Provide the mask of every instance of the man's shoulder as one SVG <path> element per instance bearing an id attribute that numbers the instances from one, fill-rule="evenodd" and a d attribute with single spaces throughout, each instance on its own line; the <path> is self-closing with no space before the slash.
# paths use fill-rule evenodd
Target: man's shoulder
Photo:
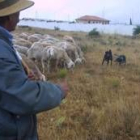
<path id="1" fill-rule="evenodd" d="M 0 43 L 1 47 L 0 48 L 5 48 L 5 46 L 9 46 L 8 42 L 3 39 L 0 38 Z"/>
<path id="2" fill-rule="evenodd" d="M 0 56 L 7 56 L 8 55 L 9 56 L 10 51 L 11 53 L 11 48 L 7 42 L 2 39 L 0 39 Z"/>

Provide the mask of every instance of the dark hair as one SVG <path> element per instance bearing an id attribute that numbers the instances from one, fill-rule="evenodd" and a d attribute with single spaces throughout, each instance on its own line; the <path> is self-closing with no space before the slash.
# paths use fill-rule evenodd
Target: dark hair
<path id="1" fill-rule="evenodd" d="M 0 24 L 1 26 L 5 24 L 5 23 L 9 18 L 9 16 L 3 16 L 5 17 L 0 17 Z"/>

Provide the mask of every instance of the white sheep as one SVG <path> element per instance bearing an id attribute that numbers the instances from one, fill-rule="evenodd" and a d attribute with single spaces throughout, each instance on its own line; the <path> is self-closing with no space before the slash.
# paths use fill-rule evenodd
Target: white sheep
<path id="1" fill-rule="evenodd" d="M 84 58 L 84 54 L 79 46 L 75 45 L 76 46 L 79 57 L 81 59 L 81 63 L 85 63 L 86 61 L 85 56 Z"/>
<path id="2" fill-rule="evenodd" d="M 17 45 L 12 46 L 20 53 L 21 53 L 27 56 L 27 52 L 28 48 L 23 46 Z"/>
<path id="3" fill-rule="evenodd" d="M 27 40 L 29 35 L 26 33 L 21 33 L 19 36 L 19 37 L 24 39 Z"/>
<path id="4" fill-rule="evenodd" d="M 84 54 L 79 46 L 78 46 L 73 38 L 73 37 L 66 35 L 63 37 L 63 39 L 76 47 L 78 55 L 79 55 L 79 58 L 77 58 L 76 63 L 81 63 L 86 62 L 85 57 L 84 59 Z"/>
<path id="5" fill-rule="evenodd" d="M 28 48 L 30 48 L 32 44 L 31 42 L 22 38 L 17 38 L 13 40 L 13 44 L 16 45 L 24 46 Z"/>
<path id="6" fill-rule="evenodd" d="M 37 42 L 41 39 L 43 39 L 43 36 L 40 34 L 33 34 L 29 36 L 28 35 L 28 40 L 33 43 L 36 42 Z"/>
<path id="7" fill-rule="evenodd" d="M 73 61 L 71 60 L 67 54 L 64 49 L 56 47 L 57 46 L 49 46 L 45 48 L 44 48 L 42 56 L 42 63 L 43 73 L 45 73 L 45 66 L 47 63 L 47 70 L 49 74 L 50 72 L 50 68 L 52 61 L 55 61 L 55 70 L 59 69 L 58 68 L 58 65 L 61 64 L 64 66 L 67 65 L 65 66 L 69 69 L 74 67 L 75 65 Z"/>
<path id="8" fill-rule="evenodd" d="M 57 43 L 57 46 L 60 48 L 62 48 L 67 52 L 68 56 L 73 60 L 71 61 L 75 61 L 73 62 L 80 64 L 78 63 L 82 63 L 82 59 L 80 57 L 78 53 L 77 47 L 74 45 L 68 42 L 65 41 Z"/>
<path id="9" fill-rule="evenodd" d="M 42 56 L 42 54 L 44 47 L 40 42 L 36 42 L 32 44 L 31 48 L 28 49 L 27 54 L 28 58 L 32 59 L 34 61 L 41 62 Z"/>
<path id="10" fill-rule="evenodd" d="M 49 42 L 59 42 L 59 39 L 56 38 L 50 35 L 43 35 L 43 38 Z"/>
<path id="11" fill-rule="evenodd" d="M 51 46 L 55 44 L 54 42 L 51 42 L 45 39 L 42 39 L 37 42 L 40 42 L 45 48 L 47 46 Z"/>
<path id="12" fill-rule="evenodd" d="M 73 37 L 66 35 L 63 37 L 63 41 L 64 40 L 68 42 L 73 43 L 75 46 L 76 44 L 76 43 L 74 39 L 73 38 Z"/>
<path id="13" fill-rule="evenodd" d="M 26 55 L 21 54 L 20 55 L 22 59 L 21 59 L 23 67 L 24 67 L 25 71 L 27 74 L 27 75 L 31 73 L 33 74 L 36 80 L 46 81 L 46 79 L 45 75 L 42 74 L 40 70 L 34 62 L 30 59 L 25 56 Z"/>

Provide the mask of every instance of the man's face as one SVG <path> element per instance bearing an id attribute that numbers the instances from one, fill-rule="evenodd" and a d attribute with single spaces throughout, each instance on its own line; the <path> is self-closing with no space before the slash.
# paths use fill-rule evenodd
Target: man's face
<path id="1" fill-rule="evenodd" d="M 10 23 L 9 21 L 10 24 L 9 25 L 9 31 L 11 31 L 15 30 L 16 26 L 19 21 L 19 17 L 20 13 L 18 12 L 16 13 L 15 13 L 9 16 Z"/>

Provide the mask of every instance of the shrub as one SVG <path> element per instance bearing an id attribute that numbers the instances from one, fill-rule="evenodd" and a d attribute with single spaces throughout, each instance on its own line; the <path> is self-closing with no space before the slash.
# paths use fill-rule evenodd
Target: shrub
<path id="1" fill-rule="evenodd" d="M 95 27 L 94 29 L 89 32 L 88 35 L 92 37 L 95 36 L 99 36 L 100 34 Z"/>
<path id="2" fill-rule="evenodd" d="M 133 35 L 135 35 L 140 34 L 140 26 L 136 26 L 133 30 Z"/>
<path id="3" fill-rule="evenodd" d="M 61 29 L 58 27 L 54 26 L 54 30 L 60 31 L 59 30 Z"/>
<path id="4" fill-rule="evenodd" d="M 116 88 L 120 86 L 120 84 L 119 80 L 112 80 L 112 87 Z"/>
<path id="5" fill-rule="evenodd" d="M 62 79 L 66 77 L 67 73 L 68 73 L 66 69 L 61 69 L 58 73 L 58 77 Z"/>

